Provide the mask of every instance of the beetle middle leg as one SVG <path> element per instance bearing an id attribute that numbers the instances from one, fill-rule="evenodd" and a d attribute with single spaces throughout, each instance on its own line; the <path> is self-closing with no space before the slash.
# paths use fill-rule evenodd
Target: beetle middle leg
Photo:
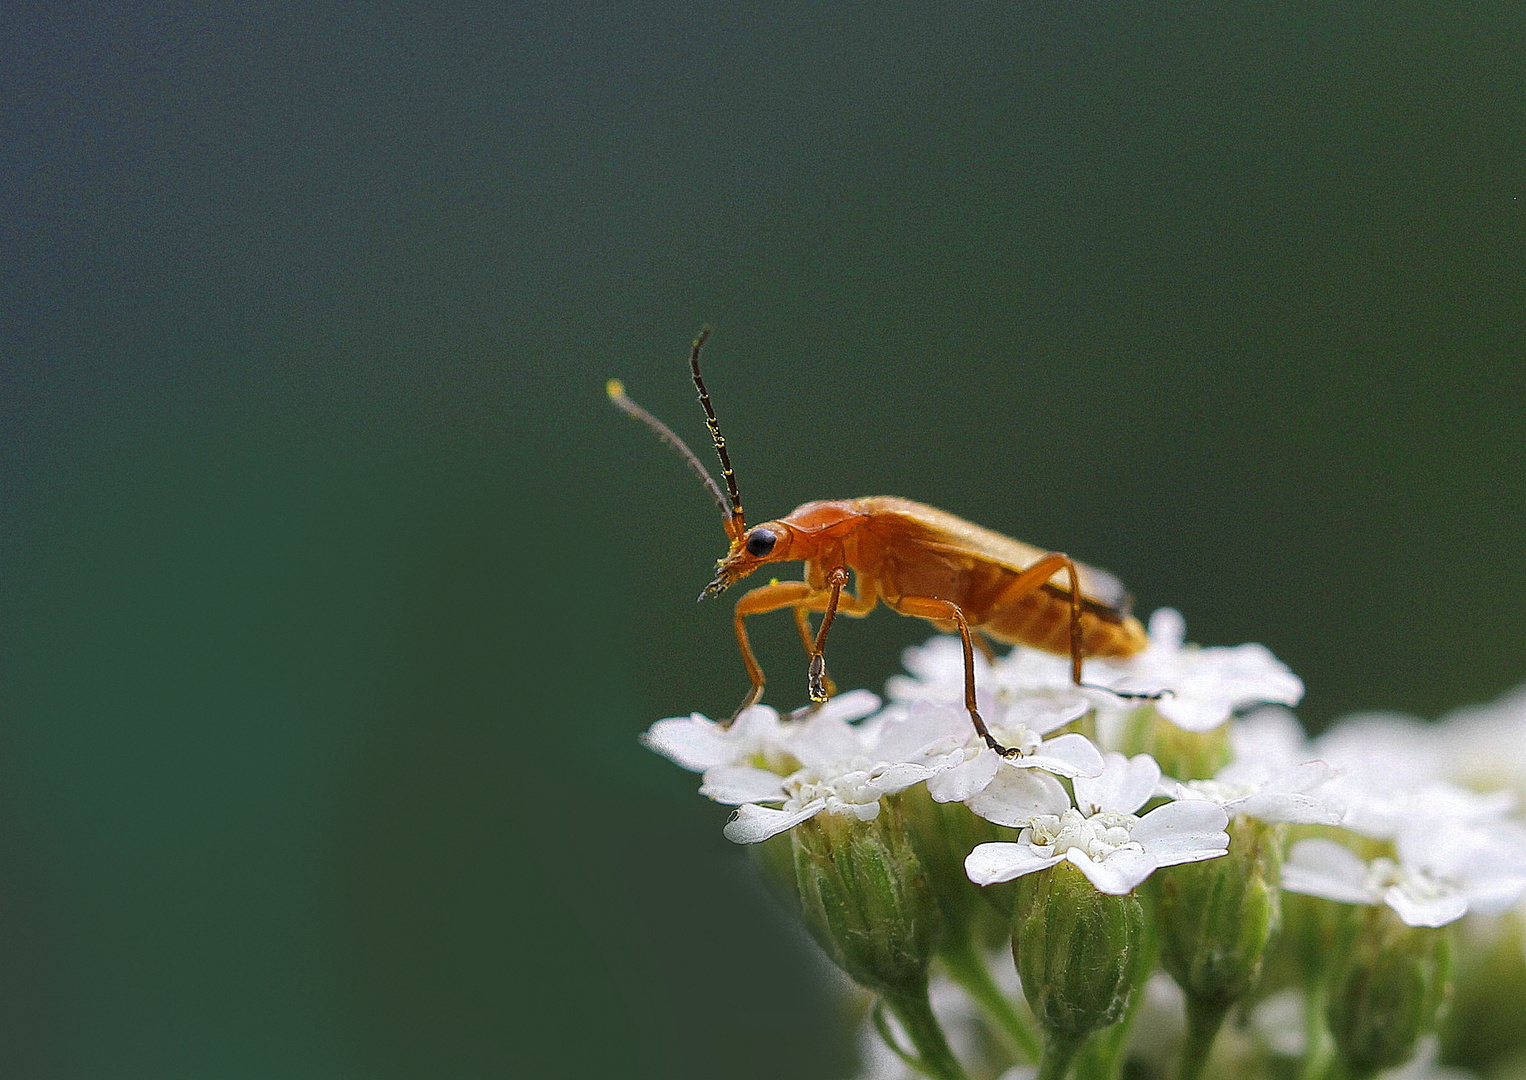
<path id="1" fill-rule="evenodd" d="M 824 647 L 827 633 L 836 615 L 844 588 L 849 576 L 846 568 L 838 567 L 828 572 L 827 579 L 830 591 L 822 620 L 814 641 L 809 649 L 808 678 L 808 695 L 813 703 L 819 704 L 825 702 L 832 692 L 831 683 L 825 672 Z"/>
<path id="2" fill-rule="evenodd" d="M 745 617 L 793 606 L 802 643 L 808 656 L 808 691 L 813 704 L 824 702 L 835 690 L 826 674 L 823 651 L 827 632 L 837 611 L 859 617 L 871 612 L 878 602 L 877 583 L 868 575 L 859 571 L 857 579 L 857 595 L 844 590 L 850 576 L 845 568 L 837 567 L 827 573 L 828 589 L 818 589 L 806 582 L 775 582 L 747 592 L 736 605 L 734 623 L 739 649 L 753 687 L 731 719 L 761 699 L 766 679 L 751 647 L 745 625 Z M 813 636 L 810 629 L 808 612 L 824 611 L 823 623 Z"/>
<path id="3" fill-rule="evenodd" d="M 764 673 L 751 647 L 745 624 L 746 616 L 761 614 L 787 607 L 796 607 L 798 621 L 802 616 L 798 613 L 809 609 L 811 599 L 821 594 L 806 581 L 794 582 L 776 582 L 749 591 L 738 601 L 734 613 L 734 626 L 739 649 L 751 683 L 751 689 L 732 715 L 728 724 L 745 710 L 758 702 L 762 698 L 765 682 Z"/>
<path id="4" fill-rule="evenodd" d="M 806 604 L 795 605 L 794 611 L 795 619 L 803 649 L 808 658 L 813 656 L 817 651 L 817 632 L 811 626 L 809 616 L 810 606 Z M 823 670 L 822 675 L 824 688 L 828 697 L 836 694 L 836 686 L 830 675 Z M 814 709 L 817 705 L 813 697 L 813 703 L 809 708 Z"/>

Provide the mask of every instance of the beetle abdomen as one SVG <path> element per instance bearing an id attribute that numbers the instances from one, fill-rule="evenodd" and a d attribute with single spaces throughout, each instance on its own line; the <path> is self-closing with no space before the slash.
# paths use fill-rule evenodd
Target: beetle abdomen
<path id="1" fill-rule="evenodd" d="M 1070 654 L 1070 608 L 1067 596 L 1040 589 L 1004 603 L 977 626 L 991 638 L 1010 644 L 1019 644 L 1058 654 Z M 1083 608 L 1081 619 L 1083 651 L 1085 656 L 1119 658 L 1130 657 L 1143 650 L 1150 643 L 1144 628 L 1132 615 L 1117 621 L 1105 620 Z"/>

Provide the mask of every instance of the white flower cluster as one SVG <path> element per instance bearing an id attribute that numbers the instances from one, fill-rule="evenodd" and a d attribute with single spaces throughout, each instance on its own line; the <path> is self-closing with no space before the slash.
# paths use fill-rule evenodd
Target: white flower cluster
<path id="1" fill-rule="evenodd" d="M 1526 920 L 1526 829 L 1517 812 L 1526 791 L 1526 687 L 1490 706 L 1468 708 L 1431 724 L 1396 715 L 1352 716 L 1311 742 L 1290 710 L 1304 694 L 1301 682 L 1262 645 L 1204 649 L 1186 643 L 1182 618 L 1167 608 L 1150 618 L 1150 646 L 1130 660 L 1087 660 L 1082 688 L 1072 683 L 1069 659 L 1019 647 L 994 662 L 976 657 L 978 707 L 995 740 L 1017 752 L 1001 756 L 976 733 L 964 705 L 964 659 L 959 639 L 942 635 L 904 653 L 906 673 L 889 679 L 885 699 L 857 690 L 788 719 L 763 704 L 747 709 L 728 727 L 698 714 L 659 721 L 642 737 L 646 746 L 702 776 L 700 793 L 735 810 L 724 834 L 738 844 L 758 844 L 825 814 L 863 823 L 877 821 L 889 800 L 911 796 L 969 811 L 977 828 L 964 855 L 964 874 L 978 886 L 995 885 L 1068 863 L 1103 897 L 1128 897 L 1158 869 L 1226 856 L 1233 836 L 1286 837 L 1266 825 L 1297 827 L 1280 867 L 1271 862 L 1270 887 L 1345 903 L 1387 908 L 1409 928 L 1440 928 L 1469 914 L 1516 911 Z M 1302 1021 L 1277 1020 L 1280 995 L 1258 1006 L 1247 1036 L 1264 1056 L 1303 1054 Z M 1166 695 L 1147 703 L 1097 688 Z M 1163 775 L 1162 761 L 1180 766 L 1182 777 Z M 1175 986 L 1159 971 L 1150 985 Z M 1431 1075 L 1423 1062 L 1404 1075 Z"/>
<path id="2" fill-rule="evenodd" d="M 1519 904 L 1526 893 L 1526 828 L 1514 817 L 1519 805 L 1515 791 L 1503 788 L 1482 792 L 1466 784 L 1483 778 L 1468 769 L 1476 760 L 1462 750 L 1457 730 L 1478 723 L 1482 712 L 1472 709 L 1459 720 L 1448 718 L 1427 726 L 1410 717 L 1370 714 L 1349 717 L 1307 748 L 1335 770 L 1328 790 L 1344 811 L 1340 825 L 1350 833 L 1385 843 L 1392 851 L 1366 862 L 1346 846 L 1328 837 L 1307 838 L 1294 844 L 1282 873 L 1282 888 L 1350 903 L 1390 906 L 1408 926 L 1438 927 L 1457 920 L 1470 911 L 1494 915 Z M 1517 727 L 1526 727 L 1526 699 L 1516 698 Z M 1509 763 L 1501 762 L 1489 779 L 1505 779 Z"/>
<path id="3" fill-rule="evenodd" d="M 1312 792 L 1329 778 L 1324 767 L 1292 761 L 1285 731 L 1247 727 L 1241 761 L 1214 784 L 1184 785 L 1162 779 L 1159 767 L 1147 754 L 1126 758 L 1077 733 L 1052 734 L 1091 711 L 1099 715 L 1099 729 L 1114 728 L 1136 703 L 1103 691 L 1074 686 L 1066 658 L 1021 648 L 976 672 L 982 711 L 996 739 L 1019 752 L 1003 758 L 977 736 L 963 707 L 963 658 L 957 639 L 941 637 L 906 652 L 909 676 L 890 679 L 888 707 L 864 691 L 839 696 L 800 721 L 783 720 L 768 706 L 753 706 L 728 729 L 699 715 L 660 721 L 643 737 L 646 746 L 703 775 L 702 795 L 738 808 L 725 834 L 736 843 L 759 843 L 823 812 L 872 821 L 880 812 L 881 799 L 922 783 L 936 802 L 959 802 L 990 822 L 1023 830 L 1015 842 L 984 844 L 970 853 L 966 871 L 979 885 L 1003 881 L 1068 860 L 1078 866 L 1102 893 L 1129 893 L 1157 867 L 1212 858 L 1227 851 L 1226 825 L 1231 813 L 1257 814 L 1271 820 L 1335 820 L 1335 815 Z M 1121 689 L 1171 688 L 1157 709 L 1187 731 L 1210 730 L 1250 704 L 1299 701 L 1302 683 L 1260 645 L 1204 650 L 1186 645 L 1180 615 L 1164 609 L 1151 620 L 1152 645 L 1132 661 L 1088 662 L 1087 680 Z M 1157 798 L 1168 801 L 1143 815 L 1136 813 Z M 1275 757 L 1261 744 L 1280 739 Z"/>
<path id="4" fill-rule="evenodd" d="M 873 820 L 884 798 L 922 783 L 934 801 L 962 803 L 985 820 L 1023 831 L 1014 842 L 983 844 L 970 853 L 966 871 L 979 885 L 1000 882 L 1064 861 L 1073 862 L 1101 892 L 1128 893 L 1158 867 L 1211 858 L 1227 850 L 1226 822 L 1235 815 L 1289 824 L 1338 826 L 1354 835 L 1389 842 L 1393 854 L 1366 861 L 1331 835 L 1295 843 L 1283 871 L 1283 888 L 1350 903 L 1388 904 L 1411 926 L 1439 926 L 1473 910 L 1497 912 L 1520 902 L 1526 891 L 1526 828 L 1511 817 L 1526 782 L 1526 693 L 1428 725 L 1402 717 L 1367 715 L 1352 718 L 1310 744 L 1290 711 L 1304 691 L 1298 678 L 1259 644 L 1210 649 L 1187 645 L 1181 615 L 1163 608 L 1150 619 L 1151 646 L 1130 660 L 1087 660 L 1085 681 L 1123 691 L 1171 691 L 1152 707 L 1184 731 L 1202 733 L 1230 723 L 1231 760 L 1213 779 L 1181 782 L 1164 776 L 1148 754 L 1126 758 L 1114 749 L 1136 701 L 1072 684 L 1067 658 L 1020 647 L 992 663 L 977 657 L 978 704 L 995 738 L 1020 752 L 1004 759 L 977 737 L 963 708 L 963 654 L 957 638 L 941 636 L 905 652 L 907 674 L 889 679 L 887 704 L 864 690 L 840 695 L 802 720 L 785 720 L 767 705 L 750 707 L 728 728 L 697 714 L 657 722 L 642 739 L 648 747 L 703 776 L 702 795 L 738 808 L 725 834 L 736 843 L 759 843 L 823 812 Z M 1097 739 L 1056 730 L 1094 713 Z M 1483 796 L 1467 785 L 1483 779 L 1511 786 Z M 1496 751 L 1513 739 L 1520 753 Z"/>

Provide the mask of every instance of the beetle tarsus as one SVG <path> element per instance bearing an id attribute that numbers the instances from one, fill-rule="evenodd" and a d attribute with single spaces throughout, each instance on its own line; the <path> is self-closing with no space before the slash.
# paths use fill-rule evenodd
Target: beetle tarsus
<path id="1" fill-rule="evenodd" d="M 813 703 L 819 704 L 828 700 L 834 688 L 831 680 L 826 674 L 824 658 L 821 654 L 816 654 L 811 657 L 808 668 L 808 696 Z"/>
<path id="2" fill-rule="evenodd" d="M 1013 759 L 1023 756 L 1019 748 L 1005 747 L 999 742 L 987 731 L 982 731 L 982 736 L 989 747 L 1004 758 Z"/>
<path id="3" fill-rule="evenodd" d="M 1155 701 L 1167 697 L 1174 696 L 1174 691 L 1168 688 L 1152 691 L 1124 691 L 1096 684 L 1080 683 L 1078 685 L 1083 688 L 1103 691 L 1121 699 L 1131 700 Z"/>

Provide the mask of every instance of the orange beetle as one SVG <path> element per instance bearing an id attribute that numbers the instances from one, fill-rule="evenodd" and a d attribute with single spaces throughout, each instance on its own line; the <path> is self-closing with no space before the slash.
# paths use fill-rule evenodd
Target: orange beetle
<path id="1" fill-rule="evenodd" d="M 705 328 L 693 343 L 690 368 L 722 468 L 730 502 L 688 446 L 670 429 L 626 396 L 619 380 L 610 380 L 606 390 L 613 403 L 646 425 L 681 453 L 720 506 L 730 547 L 699 599 L 714 596 L 768 563 L 803 561 L 803 581 L 774 582 L 747 592 L 736 605 L 734 622 L 738 645 L 752 685 L 737 713 L 760 700 L 766 680 L 749 642 L 745 621 L 748 616 L 791 607 L 808 658 L 808 696 L 818 704 L 832 693 L 823 654 L 827 634 L 838 612 L 864 617 L 880 602 L 901 614 L 923 618 L 945 632 L 958 631 L 963 645 L 966 707 L 978 734 L 997 752 L 1013 754 L 990 734 L 976 707 L 973 649 L 991 652 L 983 637 L 1071 656 L 1072 681 L 1079 686 L 1084 656 L 1126 658 L 1148 645 L 1146 631 L 1130 613 L 1130 597 L 1115 577 L 1059 554 L 1025 544 L 935 508 L 903 498 L 882 496 L 805 503 L 785 517 L 748 528 L 727 447 L 699 370 L 699 353 L 710 332 Z M 824 614 L 818 629 L 811 631 L 810 612 Z M 1156 698 L 1161 695 L 1112 692 L 1122 697 Z M 856 592 L 847 592 L 851 572 Z"/>

